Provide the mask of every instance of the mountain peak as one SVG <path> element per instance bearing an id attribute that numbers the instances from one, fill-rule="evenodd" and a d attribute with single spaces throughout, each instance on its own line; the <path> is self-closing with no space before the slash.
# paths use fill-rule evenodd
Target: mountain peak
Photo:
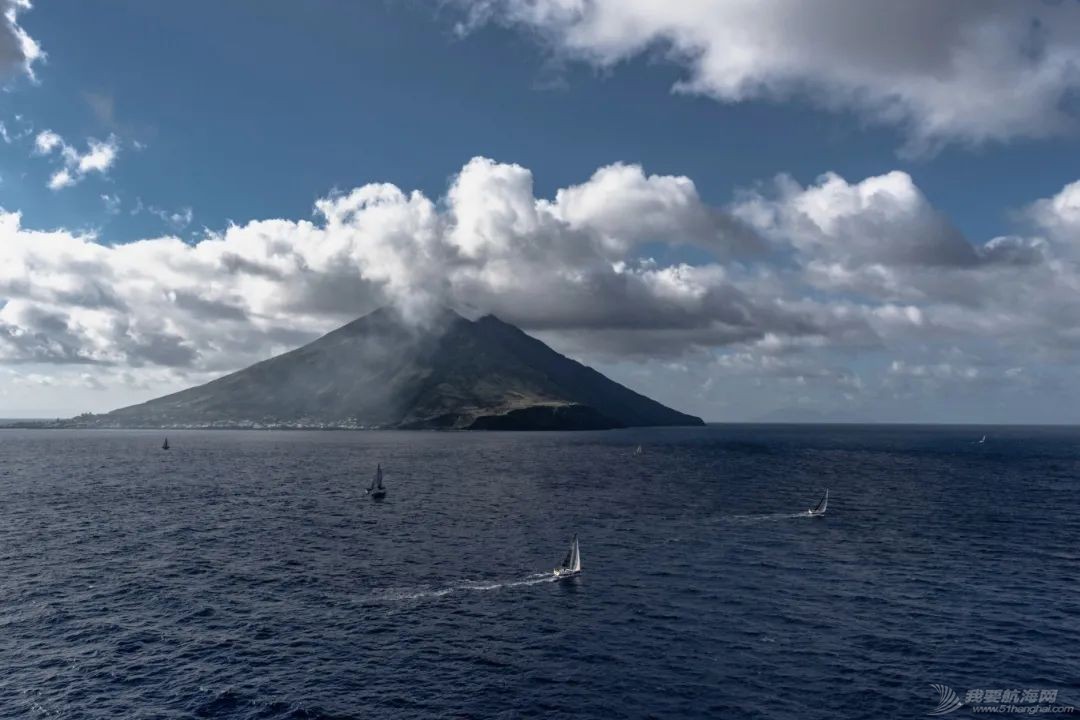
<path id="1" fill-rule="evenodd" d="M 89 418 L 87 424 L 109 427 L 283 427 L 519 429 L 596 429 L 637 425 L 699 425 L 701 419 L 677 412 L 616 383 L 592 369 L 563 356 L 492 313 L 471 322 L 449 307 L 439 306 L 419 315 L 386 305 L 299 348 L 202 385 L 144 403 Z"/>

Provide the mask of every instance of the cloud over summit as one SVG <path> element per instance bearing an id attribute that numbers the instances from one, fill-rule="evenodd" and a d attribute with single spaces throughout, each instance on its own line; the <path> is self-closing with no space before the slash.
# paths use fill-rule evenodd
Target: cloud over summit
<path id="1" fill-rule="evenodd" d="M 18 213 L 5 213 L 0 228 L 0 292 L 9 299 L 0 314 L 6 333 L 0 341 L 0 354 L 9 361 L 53 359 L 58 362 L 153 363 L 224 369 L 269 353 L 268 338 L 296 340 L 391 301 L 419 314 L 434 302 L 481 307 L 539 327 L 626 328 L 641 322 L 659 327 L 712 328 L 717 337 L 743 337 L 762 332 L 759 323 L 798 323 L 769 302 L 759 303 L 740 290 L 720 265 L 660 267 L 636 260 L 636 248 L 651 242 L 689 243 L 728 258 L 744 256 L 757 235 L 728 213 L 704 205 L 688 178 L 649 176 L 638 166 L 618 164 L 602 168 L 585 182 L 559 191 L 554 199 L 535 198 L 528 169 L 476 157 L 455 177 L 442 203 L 388 184 L 371 184 L 317 201 L 317 221 L 258 220 L 209 234 L 192 245 L 170 236 L 111 246 L 90 235 L 26 230 Z M 45 150 L 60 146 L 39 135 Z"/>
<path id="2" fill-rule="evenodd" d="M 1080 348 L 1080 272 L 1075 261 L 1074 185 L 1027 208 L 1031 232 L 975 244 L 965 238 L 902 171 L 851 181 L 829 172 L 807 187 L 783 176 L 720 207 L 705 204 L 689 177 L 649 175 L 640 166 L 614 163 L 546 198 L 536 196 L 528 168 L 477 157 L 461 168 L 440 200 L 380 182 L 320 199 L 313 220 L 264 219 L 207 233 L 195 243 L 168 236 L 109 246 L 92 234 L 26 229 L 18 213 L 0 213 L 0 363 L 67 366 L 90 363 L 120 371 L 166 369 L 202 379 L 283 351 L 390 301 L 420 320 L 436 304 L 496 314 L 589 359 L 673 363 L 700 377 L 753 377 L 816 387 L 834 401 L 869 402 L 874 392 L 897 392 L 943 378 L 941 368 L 978 368 L 978 377 L 1031 384 L 1031 374 L 1012 371 L 1034 358 L 1050 368 L 1069 363 Z M 662 257 L 685 248 L 706 258 L 692 263 Z M 876 357 L 877 369 L 852 370 L 849 362 Z"/>

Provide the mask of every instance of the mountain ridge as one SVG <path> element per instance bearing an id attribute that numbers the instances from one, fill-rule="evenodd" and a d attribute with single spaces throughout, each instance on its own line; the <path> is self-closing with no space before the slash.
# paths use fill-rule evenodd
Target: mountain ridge
<path id="1" fill-rule="evenodd" d="M 452 429 L 597 429 L 652 425 L 701 425 L 702 419 L 676 411 L 607 378 L 596 370 L 563 355 L 514 326 L 490 314 L 471 321 L 444 307 L 424 323 L 408 323 L 394 308 L 384 307 L 350 322 L 305 345 L 195 387 L 101 415 L 81 416 L 70 422 L 91 427 L 244 427 Z"/>

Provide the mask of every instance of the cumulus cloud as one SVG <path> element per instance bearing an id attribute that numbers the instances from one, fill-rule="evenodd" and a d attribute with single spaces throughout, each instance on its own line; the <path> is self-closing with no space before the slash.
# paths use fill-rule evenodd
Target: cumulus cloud
<path id="1" fill-rule="evenodd" d="M 386 184 L 371 184 L 317 201 L 317 221 L 261 220 L 208 234 L 192 245 L 170 236 L 110 247 L 92 235 L 25 230 L 18 214 L 6 213 L 0 223 L 0 294 L 10 299 L 0 312 L 5 333 L 1 345 L 8 360 L 229 367 L 297 342 L 388 301 L 394 302 L 419 319 L 435 303 L 484 309 L 537 329 L 603 330 L 615 345 L 633 349 L 635 332 L 651 327 L 674 354 L 688 346 L 750 339 L 771 331 L 792 334 L 828 332 L 811 313 L 763 294 L 737 265 L 758 253 L 765 243 L 742 220 L 703 203 L 689 178 L 647 175 L 638 165 L 611 165 L 549 199 L 534 196 L 531 173 L 523 167 L 476 158 L 457 174 L 442 202 Z M 719 261 L 701 266 L 659 266 L 636 258 L 641 244 L 660 242 L 692 244 L 714 253 Z M 41 147 L 54 150 L 60 142 L 42 133 Z"/>
<path id="2" fill-rule="evenodd" d="M 6 82 L 15 76 L 22 75 L 34 79 L 34 64 L 43 58 L 44 54 L 37 42 L 27 34 L 18 22 L 20 13 L 31 8 L 30 0 L 0 0 L 0 82 Z"/>
<path id="3" fill-rule="evenodd" d="M 833 173 L 822 176 L 814 186 L 804 187 L 784 176 L 776 180 L 776 197 L 768 198 L 758 193 L 748 193 L 733 207 L 736 215 L 782 242 L 789 242 L 808 258 L 837 263 L 849 268 L 872 265 L 957 266 L 973 265 L 978 259 L 976 250 L 947 219 L 931 205 L 907 173 L 896 171 L 851 183 Z"/>
<path id="4" fill-rule="evenodd" d="M 727 208 L 706 205 L 689 178 L 650 175 L 636 165 L 613 164 L 549 197 L 536 197 L 529 169 L 478 157 L 462 167 L 441 199 L 378 182 L 320 199 L 311 220 L 266 219 L 206 232 L 190 243 L 169 235 L 111 246 L 92 234 L 27 229 L 17 213 L 0 212 L 0 362 L 37 368 L 94 365 L 115 379 L 125 371 L 172 372 L 170 384 L 232 370 L 297 345 L 390 301 L 419 323 L 440 303 L 473 313 L 492 312 L 636 384 L 634 363 L 658 363 L 678 370 L 680 397 L 658 387 L 660 396 L 707 414 L 704 398 L 738 397 L 749 388 L 788 395 L 793 408 L 833 399 L 851 412 L 882 394 L 950 379 L 948 368 L 978 368 L 980 378 L 1014 386 L 1019 380 L 1005 371 L 1037 361 L 1043 368 L 1070 367 L 1080 346 L 1080 270 L 1069 248 L 1072 185 L 1027 209 L 1032 232 L 973 244 L 954 227 L 903 172 L 852 180 L 828 173 L 807 187 L 782 177 L 769 188 L 740 193 Z M 660 263 L 646 256 L 656 246 L 690 245 L 712 259 L 699 264 Z"/>
<path id="5" fill-rule="evenodd" d="M 797 274 L 815 290 L 859 296 L 879 302 L 923 305 L 933 302 L 975 307 L 995 299 L 986 284 L 992 282 L 1007 284 L 1020 277 L 1024 283 L 1047 270 L 1052 254 L 1045 238 L 1038 236 L 1002 236 L 979 245 L 972 243 L 926 198 L 908 174 L 896 171 L 852 183 L 833 173 L 824 174 L 814 184 L 805 187 L 782 175 L 769 190 L 743 192 L 730 208 L 731 213 L 772 240 L 777 247 L 793 249 Z"/>
<path id="6" fill-rule="evenodd" d="M 49 178 L 48 187 L 55 191 L 75 184 L 91 173 L 106 174 L 115 162 L 119 149 L 118 139 L 112 135 L 104 142 L 90 137 L 87 142 L 87 149 L 81 153 L 74 147 L 66 143 L 61 136 L 50 130 L 43 130 L 36 135 L 34 143 L 36 154 L 48 156 L 56 155 L 62 164 Z"/>
<path id="7" fill-rule="evenodd" d="M 456 0 L 466 14 L 463 31 L 489 21 L 529 29 L 564 56 L 609 68 L 644 52 L 657 52 L 688 69 L 676 91 L 707 95 L 723 102 L 799 97 L 830 109 L 854 109 L 873 121 L 900 126 L 909 134 L 908 150 L 922 151 L 953 140 L 971 144 L 1061 133 L 1074 126 L 1076 104 L 1069 101 L 1080 86 L 1080 2 L 1016 2 L 1012 0 L 864 0 L 856 3 L 848 0 L 722 0 L 666 2 L 644 0 Z"/>
<path id="8" fill-rule="evenodd" d="M 1060 247 L 1068 249 L 1072 252 L 1080 250 L 1080 179 L 1065 186 L 1062 190 L 1052 197 L 1036 201 L 1027 210 L 1026 215 L 1053 240 L 1057 242 Z"/>

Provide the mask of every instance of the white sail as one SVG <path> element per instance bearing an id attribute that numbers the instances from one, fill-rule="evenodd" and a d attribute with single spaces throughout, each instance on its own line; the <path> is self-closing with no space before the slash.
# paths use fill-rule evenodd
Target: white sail
<path id="1" fill-rule="evenodd" d="M 824 514 L 826 510 L 828 501 L 828 489 L 826 489 L 825 493 L 817 505 L 809 511 L 811 515 L 812 514 L 817 515 Z"/>
<path id="2" fill-rule="evenodd" d="M 577 534 L 575 534 L 568 550 L 564 558 L 558 567 L 554 571 L 555 578 L 569 578 L 581 572 L 581 564 L 580 551 Z"/>
<path id="3" fill-rule="evenodd" d="M 377 465 L 376 480 L 376 485 L 379 489 L 383 489 L 383 474 L 381 468 L 381 464 Z"/>
<path id="4" fill-rule="evenodd" d="M 556 572 L 579 572 L 581 568 L 580 552 L 577 535 L 575 534 L 565 556 Z"/>

